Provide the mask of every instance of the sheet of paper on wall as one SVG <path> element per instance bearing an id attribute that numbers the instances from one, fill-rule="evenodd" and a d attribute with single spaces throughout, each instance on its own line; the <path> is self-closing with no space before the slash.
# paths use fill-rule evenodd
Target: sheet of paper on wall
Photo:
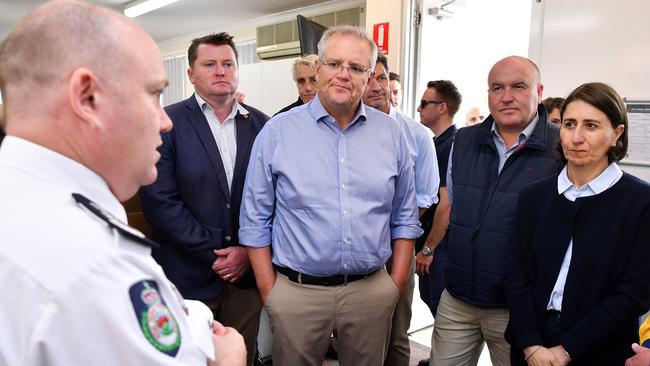
<path id="1" fill-rule="evenodd" d="M 628 114 L 629 124 L 628 139 L 629 137 L 628 156 L 622 161 L 628 164 L 634 164 L 650 166 L 650 100 L 634 100 L 626 98 L 625 102 Z"/>

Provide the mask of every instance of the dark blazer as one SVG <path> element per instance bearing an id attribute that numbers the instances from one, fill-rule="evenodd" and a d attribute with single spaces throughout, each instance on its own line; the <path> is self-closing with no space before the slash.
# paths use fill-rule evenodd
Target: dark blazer
<path id="1" fill-rule="evenodd" d="M 650 300 L 650 190 L 649 184 L 625 173 L 618 182 L 602 193 L 571 202 L 557 192 L 557 175 L 535 183 L 521 191 L 517 211 L 517 220 L 508 261 L 505 290 L 511 316 L 505 338 L 511 343 L 511 359 L 513 365 L 525 365 L 522 349 L 529 345 L 542 344 L 549 347 L 562 344 L 573 359 L 571 365 L 623 365 L 625 359 L 632 356 L 631 343 L 639 340 L 637 318 L 647 311 Z M 544 333 L 544 321 L 547 305 L 571 238 L 573 242 L 572 258 L 564 290 L 559 326 L 560 336 L 550 340 Z"/>
<path id="2" fill-rule="evenodd" d="M 238 245 L 239 214 L 244 182 L 252 145 L 257 135 L 269 117 L 255 108 L 241 104 L 250 114 L 242 115 L 238 112 L 235 118 L 236 130 L 237 152 L 231 192 L 229 192 L 226 175 L 215 139 L 196 99 L 193 95 L 187 99 L 165 108 L 174 125 L 170 132 L 162 134 L 163 144 L 159 149 L 161 158 L 157 165 L 158 175 L 156 182 L 139 190 L 144 214 L 153 228 L 153 239 L 160 243 L 160 249 L 154 251 L 153 256 L 163 268 L 167 276 L 178 288 L 183 296 L 190 299 L 206 300 L 213 299 L 219 295 L 224 285 L 223 280 L 210 269 L 216 257 L 212 250 Z M 238 285 L 245 287 L 255 286 L 252 271 Z"/>
<path id="3" fill-rule="evenodd" d="M 297 101 L 283 108 L 274 114 L 274 116 L 279 114 L 290 110 L 298 106 L 300 106 L 304 104 L 304 103 L 300 97 L 298 97 Z"/>

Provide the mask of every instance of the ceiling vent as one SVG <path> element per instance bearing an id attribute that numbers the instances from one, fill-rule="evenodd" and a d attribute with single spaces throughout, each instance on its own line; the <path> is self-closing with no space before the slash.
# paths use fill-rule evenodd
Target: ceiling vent
<path id="1" fill-rule="evenodd" d="M 265 59 L 282 58 L 299 56 L 301 52 L 300 48 L 299 35 L 296 20 L 292 20 L 274 24 L 263 26 L 257 28 L 257 54 L 260 59 Z M 363 6 L 317 15 L 307 17 L 308 19 L 327 27 L 344 24 L 365 27 L 365 15 Z"/>

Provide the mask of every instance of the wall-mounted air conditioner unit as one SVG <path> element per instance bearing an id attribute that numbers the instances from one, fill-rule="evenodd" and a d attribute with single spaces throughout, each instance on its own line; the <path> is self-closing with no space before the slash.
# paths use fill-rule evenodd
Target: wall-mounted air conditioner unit
<path id="1" fill-rule="evenodd" d="M 260 59 L 269 59 L 285 57 L 295 57 L 300 55 L 300 47 L 298 29 L 296 20 L 293 20 L 269 25 L 257 28 L 257 54 Z M 312 16 L 308 16 L 307 18 L 327 27 L 344 24 L 359 26 L 365 26 L 365 14 L 363 6 Z"/>

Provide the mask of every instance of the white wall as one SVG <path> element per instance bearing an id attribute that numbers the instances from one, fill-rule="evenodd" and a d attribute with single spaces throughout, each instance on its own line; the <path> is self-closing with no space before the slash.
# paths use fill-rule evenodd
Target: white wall
<path id="1" fill-rule="evenodd" d="M 565 96 L 576 87 L 584 82 L 595 81 L 605 82 L 613 86 L 622 97 L 650 99 L 650 22 L 646 19 L 650 11 L 650 2 L 646 0 L 630 0 L 615 2 L 608 0 L 545 0 L 540 3 L 533 2 L 533 14 L 531 40 L 531 57 L 540 67 L 545 88 L 544 96 Z M 624 165 L 623 169 L 644 179 L 650 181 L 650 167 Z M 640 126 L 630 125 L 630 133 L 634 134 Z"/>
<path id="2" fill-rule="evenodd" d="M 460 126 L 464 126 L 466 113 L 471 106 L 479 106 L 486 117 L 489 113 L 487 107 L 487 75 L 493 64 L 501 58 L 511 55 L 527 56 L 528 52 L 531 6 L 529 1 L 517 0 L 467 0 L 449 8 L 456 14 L 452 17 L 439 20 L 426 12 L 428 8 L 440 6 L 441 0 L 423 0 L 421 28 L 419 44 L 420 52 L 418 63 L 418 79 L 416 83 L 416 102 L 419 101 L 428 81 L 440 79 L 451 80 L 457 87 L 463 98 L 459 112 L 455 115 L 454 122 Z"/>
<path id="3" fill-rule="evenodd" d="M 380 23 L 389 22 L 389 37 L 388 41 L 389 51 L 387 55 L 389 63 L 389 68 L 393 71 L 399 74 L 401 69 L 400 59 L 402 40 L 402 16 L 403 2 L 408 0 L 366 0 L 366 31 L 372 38 L 373 32 L 374 24 Z"/>
<path id="4" fill-rule="evenodd" d="M 280 60 L 264 61 L 259 63 L 244 65 L 240 66 L 240 79 L 239 90 L 246 92 L 246 103 L 259 109 L 271 116 L 284 107 L 296 101 L 298 94 L 295 84 L 292 79 L 291 69 L 294 59 L 284 59 Z"/>

